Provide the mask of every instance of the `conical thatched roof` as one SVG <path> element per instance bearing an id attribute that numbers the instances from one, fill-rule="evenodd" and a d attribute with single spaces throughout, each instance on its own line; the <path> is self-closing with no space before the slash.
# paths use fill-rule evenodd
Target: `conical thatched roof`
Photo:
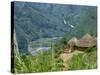
<path id="1" fill-rule="evenodd" d="M 76 46 L 81 47 L 92 47 L 96 45 L 96 38 L 93 37 L 89 34 L 87 34 L 80 39 L 78 41 L 76 44 Z"/>
<path id="2" fill-rule="evenodd" d="M 72 46 L 74 46 L 78 40 L 76 39 L 78 38 L 74 37 L 68 41 L 68 44 Z"/>

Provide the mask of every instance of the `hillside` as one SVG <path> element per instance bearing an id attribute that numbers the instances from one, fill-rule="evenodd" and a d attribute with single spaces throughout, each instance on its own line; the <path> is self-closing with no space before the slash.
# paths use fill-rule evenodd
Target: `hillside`
<path id="1" fill-rule="evenodd" d="M 97 11 L 96 7 L 83 6 L 75 5 L 66 5 L 52 4 L 40 3 L 18 2 L 14 2 L 14 25 L 16 32 L 17 39 L 18 41 L 18 45 L 20 52 L 27 52 L 29 42 L 34 41 L 40 39 L 40 37 L 45 38 L 61 37 L 65 36 L 67 40 L 68 39 L 73 36 L 76 35 L 80 37 L 81 36 L 88 32 L 94 35 L 96 35 L 96 19 L 97 15 L 96 11 Z M 40 36 L 41 35 L 43 36 Z"/>

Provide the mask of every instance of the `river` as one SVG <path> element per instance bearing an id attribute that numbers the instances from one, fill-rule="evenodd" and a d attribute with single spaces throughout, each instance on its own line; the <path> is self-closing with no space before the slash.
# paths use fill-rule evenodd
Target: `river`
<path id="1" fill-rule="evenodd" d="M 33 56 L 37 53 L 39 52 L 43 52 L 48 50 L 52 47 L 41 47 L 33 48 L 32 49 L 31 44 L 28 45 L 28 50 Z M 61 39 L 61 37 L 52 37 L 54 38 L 49 38 L 53 40 Z"/>

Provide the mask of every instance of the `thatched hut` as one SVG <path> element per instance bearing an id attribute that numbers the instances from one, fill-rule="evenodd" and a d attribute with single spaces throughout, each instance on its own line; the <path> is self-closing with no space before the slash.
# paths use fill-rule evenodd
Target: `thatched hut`
<path id="1" fill-rule="evenodd" d="M 70 52 L 72 52 L 74 49 L 75 44 L 76 46 L 77 41 L 78 41 L 76 37 L 74 37 L 68 41 L 69 51 Z"/>
<path id="2" fill-rule="evenodd" d="M 82 37 L 82 38 L 78 40 L 75 46 L 80 47 L 91 47 L 96 46 L 96 38 L 95 38 L 88 34 L 86 34 L 86 35 Z"/>
<path id="3" fill-rule="evenodd" d="M 70 46 L 74 46 L 78 40 L 76 39 L 78 38 L 74 37 L 68 41 L 68 43 Z"/>
<path id="4" fill-rule="evenodd" d="M 79 40 L 75 37 L 74 37 L 70 40 L 68 42 L 70 52 L 71 51 L 78 49 L 81 50 L 79 49 L 84 49 L 89 47 L 93 47 L 96 46 L 97 42 L 95 37 L 93 37 L 89 34 L 88 33 L 85 35 L 80 39 Z"/>

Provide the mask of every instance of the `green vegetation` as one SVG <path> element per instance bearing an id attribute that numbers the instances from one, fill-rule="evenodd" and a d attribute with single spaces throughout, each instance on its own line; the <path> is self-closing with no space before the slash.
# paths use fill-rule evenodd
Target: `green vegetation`
<path id="1" fill-rule="evenodd" d="M 14 56 L 14 65 L 13 63 L 14 67 L 12 69 L 14 73 L 24 73 L 28 72 L 28 68 L 26 67 L 25 63 L 21 57 L 20 54 L 19 56 L 17 55 L 18 56 Z"/>
<path id="2" fill-rule="evenodd" d="M 74 36 L 79 37 L 83 36 L 85 33 L 89 33 L 94 36 L 96 36 L 96 31 L 97 25 L 96 27 L 97 13 L 97 7 L 93 6 L 87 6 L 69 5 L 63 5 L 57 4 L 52 5 L 52 4 L 41 3 L 37 3 L 19 2 L 14 2 L 15 4 L 14 9 L 14 27 L 16 31 L 16 34 L 20 51 L 21 52 L 28 52 L 27 50 L 29 42 L 34 41 L 41 38 L 40 37 L 39 35 L 40 33 L 40 29 L 41 31 L 42 38 L 46 38 L 61 37 L 65 36 L 66 39 L 69 39 Z M 74 27 L 73 29 L 70 25 L 73 25 Z M 66 21 L 66 23 L 63 22 Z M 21 51 L 22 50 L 24 51 Z"/>
<path id="3" fill-rule="evenodd" d="M 22 73 L 41 72 L 60 71 L 66 70 L 62 59 L 60 58 L 60 54 L 64 52 L 63 50 L 68 50 L 67 47 L 68 46 L 67 44 L 68 40 L 75 36 L 75 37 L 79 38 L 88 33 L 91 35 L 96 37 L 97 35 L 97 7 L 93 6 L 89 7 L 90 6 L 66 5 L 53 4 L 39 3 L 31 3 L 33 4 L 26 2 L 14 2 L 14 28 L 16 32 L 16 36 L 18 44 L 19 50 L 19 55 L 17 55 L 13 56 L 15 54 L 12 54 L 12 59 L 14 57 L 14 66 L 12 69 L 12 72 L 14 69 L 14 73 Z M 96 47 L 91 47 L 93 48 L 88 48 L 82 51 L 85 51 L 83 52 L 73 56 L 68 62 L 68 66 L 69 66 L 68 70 L 74 70 L 89 69 L 93 69 L 97 68 L 97 51 Z M 39 47 L 50 47 L 50 49 L 46 51 L 42 52 L 42 50 L 39 50 L 40 52 L 33 56 L 34 55 L 29 54 L 28 49 L 30 45 L 32 48 L 32 50 L 34 50 Z M 56 39 L 52 39 L 56 37 L 58 38 Z M 60 39 L 59 37 L 64 37 Z"/>
<path id="4" fill-rule="evenodd" d="M 17 57 L 18 56 L 15 57 L 14 64 L 14 72 L 17 73 L 26 73 L 31 72 L 29 73 L 34 72 L 46 72 L 55 71 L 59 70 L 57 71 L 61 70 L 62 66 L 63 67 L 61 59 L 57 58 L 58 59 L 54 60 L 54 63 L 52 59 L 52 55 L 50 51 L 50 50 L 46 52 L 45 52 L 42 54 L 40 54 L 40 53 L 35 56 L 33 56 L 30 54 L 26 55 L 25 53 L 25 55 L 21 55 Z"/>
<path id="5" fill-rule="evenodd" d="M 37 47 L 35 48 L 40 47 L 40 45 L 43 47 L 50 47 L 51 43 L 56 43 L 60 40 L 58 36 L 58 39 L 48 38 L 42 38 L 31 42 L 31 47 L 34 47 L 32 48 Z"/>
<path id="6" fill-rule="evenodd" d="M 63 62 L 60 58 L 60 53 L 62 52 L 59 47 L 55 44 L 53 44 L 51 49 L 47 51 L 43 52 L 43 54 L 40 52 L 38 53 L 34 56 L 33 56 L 30 54 L 20 54 L 19 56 L 15 56 L 14 65 L 14 69 L 15 73 L 26 73 L 30 72 L 28 73 L 35 72 L 43 72 L 58 71 L 63 71 L 65 67 L 64 68 Z M 73 56 L 68 62 L 69 68 L 68 70 L 76 70 L 91 69 L 96 69 L 97 67 L 97 55 L 96 46 L 95 48 L 91 48 L 91 50 L 88 49 L 88 51 L 84 51 L 83 53 L 79 53 L 79 54 Z M 52 54 L 52 49 L 54 50 Z"/>
<path id="7" fill-rule="evenodd" d="M 70 65 L 69 70 L 79 70 L 92 69 L 96 69 L 97 67 L 97 51 L 95 50 L 90 52 L 81 53 L 77 55 L 74 55 L 70 61 L 69 62 L 69 67 Z"/>

